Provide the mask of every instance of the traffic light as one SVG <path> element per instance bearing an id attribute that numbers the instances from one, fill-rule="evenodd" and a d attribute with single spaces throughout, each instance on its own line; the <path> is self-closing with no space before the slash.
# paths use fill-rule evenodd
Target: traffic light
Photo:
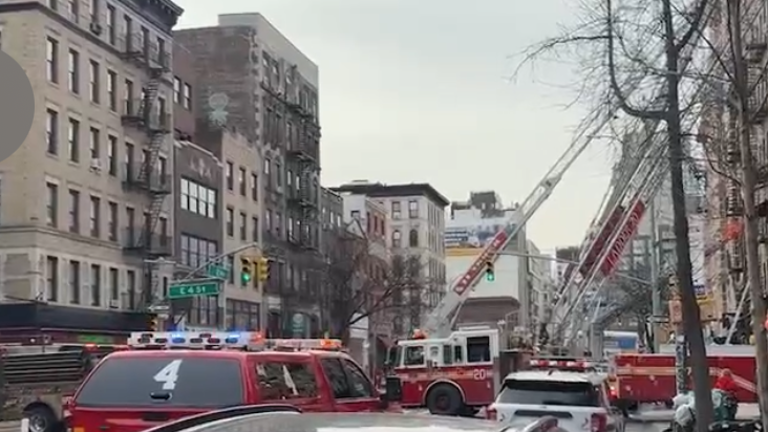
<path id="1" fill-rule="evenodd" d="M 241 264 L 241 280 L 243 285 L 247 284 L 252 280 L 254 273 L 254 263 L 252 258 L 243 256 L 240 260 Z"/>
<path id="2" fill-rule="evenodd" d="M 257 277 L 259 282 L 265 282 L 269 277 L 269 259 L 263 256 L 258 258 L 258 261 L 256 267 L 257 273 Z"/>
<path id="3" fill-rule="evenodd" d="M 492 282 L 495 280 L 494 264 L 492 261 L 488 260 L 485 264 L 485 277 L 487 281 Z"/>
<path id="4" fill-rule="evenodd" d="M 160 331 L 160 325 L 158 316 L 156 314 L 152 314 L 150 317 L 149 322 L 149 330 L 154 332 L 159 331 Z"/>

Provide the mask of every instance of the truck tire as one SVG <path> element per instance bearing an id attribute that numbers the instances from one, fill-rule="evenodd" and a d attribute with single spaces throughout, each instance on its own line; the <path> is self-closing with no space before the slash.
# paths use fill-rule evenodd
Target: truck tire
<path id="1" fill-rule="evenodd" d="M 59 426 L 60 422 L 51 408 L 43 404 L 38 404 L 28 407 L 23 414 L 29 421 L 29 432 L 56 432 L 56 430 Z"/>
<path id="2" fill-rule="evenodd" d="M 464 407 L 464 402 L 460 392 L 454 385 L 443 383 L 435 386 L 429 390 L 426 399 L 426 404 L 430 414 L 437 415 L 441 415 L 456 416 L 461 414 Z"/>

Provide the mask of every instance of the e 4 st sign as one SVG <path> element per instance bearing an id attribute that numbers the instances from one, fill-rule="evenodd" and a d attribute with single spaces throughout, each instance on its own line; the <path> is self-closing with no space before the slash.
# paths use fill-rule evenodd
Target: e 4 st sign
<path id="1" fill-rule="evenodd" d="M 175 299 L 202 296 L 216 295 L 220 293 L 220 285 L 218 281 L 190 281 L 184 283 L 174 284 L 169 287 L 168 294 L 168 299 Z"/>

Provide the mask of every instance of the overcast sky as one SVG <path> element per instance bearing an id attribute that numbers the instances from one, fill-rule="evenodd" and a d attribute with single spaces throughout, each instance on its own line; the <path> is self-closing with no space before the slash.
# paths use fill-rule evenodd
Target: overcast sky
<path id="1" fill-rule="evenodd" d="M 514 57 L 532 43 L 556 33 L 558 24 L 568 23 L 573 12 L 564 0 L 539 0 L 532 2 L 501 0 L 299 0 L 229 0 L 211 3 L 197 0 L 176 0 L 185 10 L 179 28 L 216 25 L 219 13 L 260 12 L 320 67 L 320 113 L 323 136 L 321 144 L 323 185 L 334 186 L 357 178 L 390 183 L 429 182 L 451 200 L 466 200 L 470 191 L 495 189 L 507 203 L 523 200 L 570 142 L 571 133 L 583 114 L 578 108 L 564 109 L 564 105 L 572 100 L 573 93 L 546 83 L 564 84 L 575 79 L 567 65 L 546 64 L 532 71 L 529 67 L 515 83 L 509 80 L 519 57 Z M 529 235 L 543 251 L 580 242 L 607 186 L 611 152 L 597 143 L 582 156 L 550 199 L 529 223 Z"/>

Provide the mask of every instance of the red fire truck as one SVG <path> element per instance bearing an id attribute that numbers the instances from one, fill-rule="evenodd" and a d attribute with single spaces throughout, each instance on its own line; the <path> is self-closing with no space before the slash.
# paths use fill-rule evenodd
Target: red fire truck
<path id="1" fill-rule="evenodd" d="M 660 354 L 616 354 L 612 364 L 616 394 L 614 404 L 625 411 L 630 411 L 636 408 L 638 404 L 663 402 L 669 404 L 676 393 L 675 362 L 674 348 L 675 347 L 662 347 Z M 712 345 L 707 347 L 707 354 L 712 385 L 723 369 L 730 369 L 739 390 L 736 395 L 740 403 L 757 403 L 756 382 L 756 360 L 753 346 L 730 346 Z"/>
<path id="2" fill-rule="evenodd" d="M 400 378 L 402 389 L 401 405 L 406 408 L 428 408 L 431 414 L 474 416 L 480 409 L 492 403 L 498 391 L 501 380 L 510 372 L 528 367 L 533 353 L 531 349 L 521 348 L 505 350 L 500 348 L 500 331 L 487 327 L 462 328 L 443 338 L 427 338 L 423 335 L 418 335 L 412 339 L 398 342 L 397 346 L 390 352 L 390 373 Z"/>

